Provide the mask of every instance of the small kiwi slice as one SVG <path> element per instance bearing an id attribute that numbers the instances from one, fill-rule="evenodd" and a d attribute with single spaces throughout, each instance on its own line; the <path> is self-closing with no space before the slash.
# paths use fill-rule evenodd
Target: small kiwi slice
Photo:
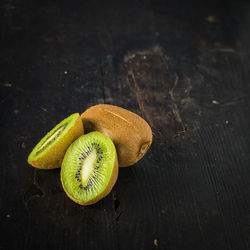
<path id="1" fill-rule="evenodd" d="M 61 180 L 63 188 L 68 196 L 77 203 L 83 205 L 89 205 L 95 203 L 104 197 L 109 194 L 117 179 L 118 173 L 118 164 L 115 146 L 109 138 L 99 132 L 92 132 L 78 138 L 68 149 L 62 163 L 61 172 Z"/>
<path id="2" fill-rule="evenodd" d="M 62 121 L 43 137 L 40 141 L 34 148 L 30 154 L 28 158 L 28 163 L 33 166 L 37 168 L 44 169 L 49 169 L 60 168 L 62 161 L 67 149 L 73 141 L 79 137 L 84 134 L 83 124 L 80 117 L 78 113 L 75 113 L 70 116 Z"/>

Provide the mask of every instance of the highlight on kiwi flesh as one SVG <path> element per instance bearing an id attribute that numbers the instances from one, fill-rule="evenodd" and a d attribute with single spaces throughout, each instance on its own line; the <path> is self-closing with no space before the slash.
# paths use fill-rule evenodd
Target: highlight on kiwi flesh
<path id="1" fill-rule="evenodd" d="M 28 158 L 28 163 L 33 166 L 37 168 L 44 169 L 49 169 L 60 168 L 62 161 L 67 149 L 73 141 L 74 141 L 79 137 L 84 134 L 83 125 L 79 114 L 75 113 L 70 116 L 62 121 L 43 137 L 40 141 L 34 148 L 30 154 Z"/>
<path id="2" fill-rule="evenodd" d="M 120 167 L 125 167 L 130 166 L 134 164 L 140 160 L 146 153 L 150 146 L 152 142 L 152 131 L 149 125 L 143 118 L 136 114 L 132 112 L 117 106 L 105 104 L 100 104 L 91 107 L 81 114 L 81 116 L 86 133 L 93 131 L 98 131 L 104 134 L 110 138 L 114 143 L 116 147 L 118 158 L 118 162 Z"/>
<path id="3" fill-rule="evenodd" d="M 61 169 L 61 180 L 64 190 L 68 196 L 70 198 L 77 203 L 83 205 L 89 205 L 95 203 L 104 197 L 109 194 L 117 179 L 118 173 L 118 164 L 115 146 L 111 140 L 106 136 L 98 132 L 92 132 L 78 138 L 68 149 L 64 158 Z"/>

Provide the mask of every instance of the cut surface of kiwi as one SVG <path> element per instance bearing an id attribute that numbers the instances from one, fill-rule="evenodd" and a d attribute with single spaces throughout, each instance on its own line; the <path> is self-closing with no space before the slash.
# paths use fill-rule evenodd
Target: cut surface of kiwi
<path id="1" fill-rule="evenodd" d="M 87 205 L 95 203 L 107 195 L 111 190 L 117 180 L 118 172 L 118 165 L 116 151 L 114 144 L 108 137 L 98 132 L 92 132 L 78 138 L 68 149 L 63 160 L 61 171 L 61 179 L 62 185 L 67 195 L 74 201 L 82 205 Z"/>
<path id="2" fill-rule="evenodd" d="M 35 167 L 43 169 L 48 169 L 59 168 L 62 162 L 65 153 L 70 144 L 84 133 L 83 126 L 82 122 L 78 113 L 75 113 L 70 116 L 62 121 L 43 137 L 40 141 L 34 148 L 30 154 L 28 158 L 28 163 Z"/>

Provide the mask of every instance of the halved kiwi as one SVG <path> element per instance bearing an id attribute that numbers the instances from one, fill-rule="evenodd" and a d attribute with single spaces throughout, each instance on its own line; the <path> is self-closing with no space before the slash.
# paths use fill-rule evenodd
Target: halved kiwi
<path id="1" fill-rule="evenodd" d="M 68 149 L 62 163 L 61 172 L 61 179 L 62 185 L 67 195 L 75 202 L 82 205 L 87 205 L 95 203 L 104 197 L 109 194 L 117 179 L 118 173 L 118 165 L 116 151 L 114 144 L 108 137 L 98 132 L 92 132 L 78 138 Z"/>
<path id="2" fill-rule="evenodd" d="M 44 169 L 49 169 L 60 168 L 62 161 L 67 149 L 73 141 L 74 141 L 79 137 L 84 134 L 83 124 L 80 117 L 78 113 L 75 113 L 65 119 L 57 125 L 41 139 L 39 143 L 33 149 L 28 158 L 28 163 L 33 166 L 37 168 Z"/>

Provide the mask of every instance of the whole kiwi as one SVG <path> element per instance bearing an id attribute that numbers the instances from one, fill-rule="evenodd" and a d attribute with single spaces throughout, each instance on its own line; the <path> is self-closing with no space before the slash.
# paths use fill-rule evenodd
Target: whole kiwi
<path id="1" fill-rule="evenodd" d="M 149 125 L 143 118 L 136 114 L 130 111 L 120 107 L 112 105 L 104 104 L 100 104 L 91 107 L 81 114 L 81 118 L 83 122 L 84 128 L 87 133 L 94 131 L 98 131 L 104 134 L 110 138 L 114 143 L 116 147 L 118 158 L 118 162 L 120 167 L 125 167 L 130 166 L 134 164 L 140 160 L 145 154 L 150 146 L 152 142 L 152 131 Z"/>

